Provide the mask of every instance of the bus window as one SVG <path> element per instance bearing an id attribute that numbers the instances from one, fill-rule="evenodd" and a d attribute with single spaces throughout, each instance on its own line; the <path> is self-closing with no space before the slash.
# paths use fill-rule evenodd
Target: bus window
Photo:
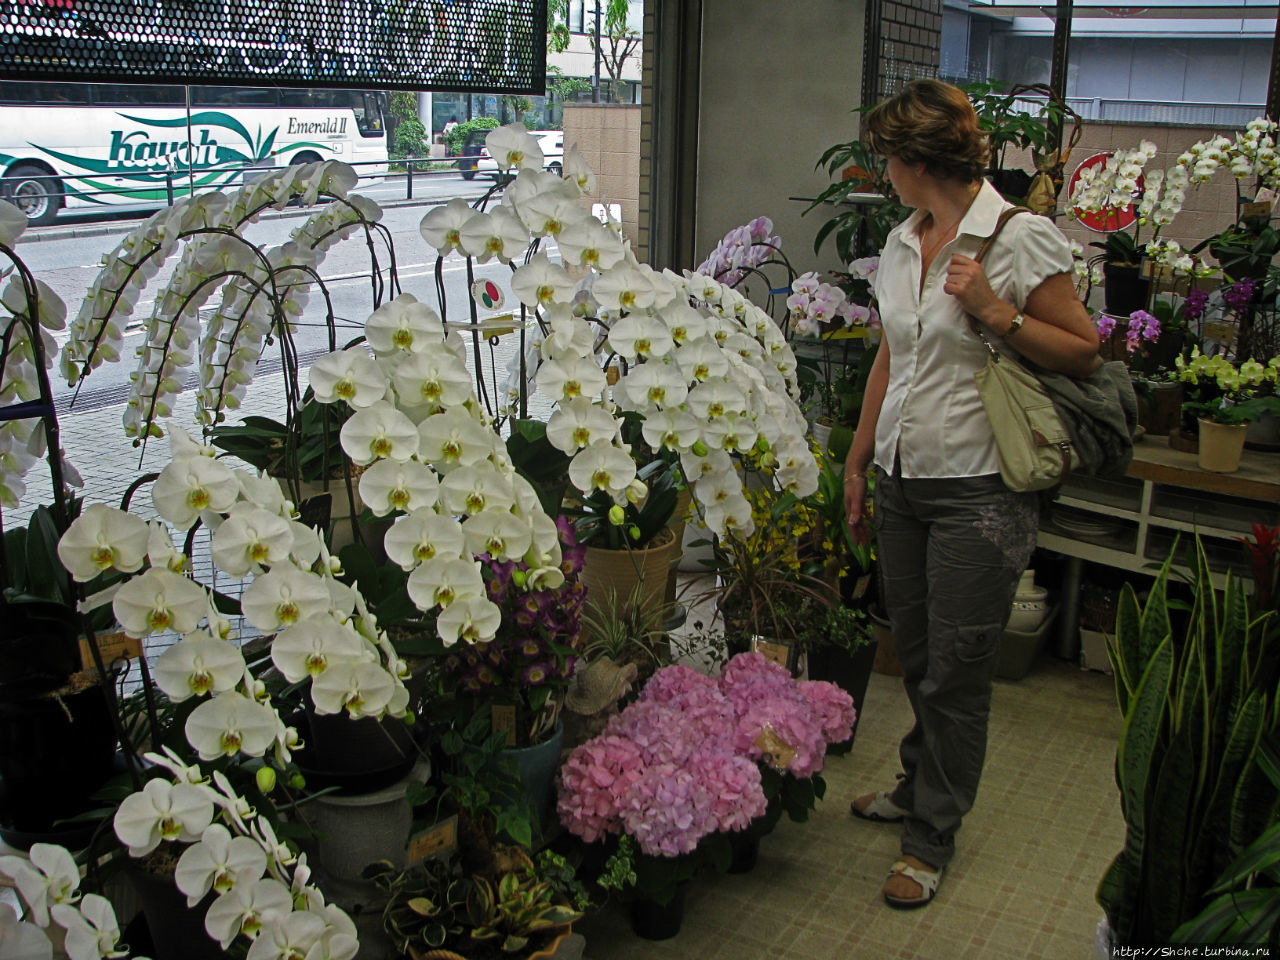
<path id="1" fill-rule="evenodd" d="M 152 106 L 171 106 L 184 104 L 185 100 L 182 87 L 178 86 L 146 84 L 92 84 L 91 89 L 93 104 L 105 106 L 131 106 L 135 105 Z"/>
<path id="2" fill-rule="evenodd" d="M 268 88 L 241 88 L 236 92 L 235 105 L 243 107 L 273 107 L 277 105 L 276 91 Z"/>
<path id="3" fill-rule="evenodd" d="M 0 103 L 13 104 L 54 103 L 73 103 L 84 104 L 88 102 L 88 84 L 79 83 L 0 81 Z"/>
<path id="4" fill-rule="evenodd" d="M 235 100 L 236 89 L 229 87 L 203 86 L 192 86 L 191 91 L 191 101 L 193 106 L 231 106 Z"/>
<path id="5" fill-rule="evenodd" d="M 381 135 L 384 129 L 383 112 L 384 95 L 379 93 L 371 92 L 353 94 L 352 105 L 354 109 L 357 127 L 362 135 L 368 137 Z"/>

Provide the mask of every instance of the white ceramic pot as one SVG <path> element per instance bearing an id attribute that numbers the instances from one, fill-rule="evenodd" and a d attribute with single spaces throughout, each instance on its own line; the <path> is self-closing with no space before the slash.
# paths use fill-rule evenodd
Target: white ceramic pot
<path id="1" fill-rule="evenodd" d="M 1007 630 L 1026 633 L 1035 631 L 1040 626 L 1048 612 L 1046 588 L 1034 584 L 1034 570 L 1028 569 L 1023 572 L 1011 608 L 1010 616 L 1006 626 Z"/>

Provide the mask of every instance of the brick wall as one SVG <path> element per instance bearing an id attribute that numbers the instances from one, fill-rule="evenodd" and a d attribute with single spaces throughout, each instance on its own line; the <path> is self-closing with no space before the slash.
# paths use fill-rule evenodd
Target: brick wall
<path id="1" fill-rule="evenodd" d="M 596 175 L 597 196 L 584 198 L 585 203 L 619 204 L 621 208 L 623 234 L 634 246 L 638 241 L 640 162 L 641 107 L 637 105 L 595 104 L 567 104 L 564 109 L 564 144 L 566 150 L 575 143 Z"/>

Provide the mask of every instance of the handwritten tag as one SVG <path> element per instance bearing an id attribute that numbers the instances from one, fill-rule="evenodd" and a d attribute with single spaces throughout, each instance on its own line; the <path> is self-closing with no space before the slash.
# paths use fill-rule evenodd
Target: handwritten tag
<path id="1" fill-rule="evenodd" d="M 1240 210 L 1240 217 L 1270 217 L 1273 205 L 1271 201 L 1263 200 L 1243 203 Z"/>
<path id="2" fill-rule="evenodd" d="M 607 384 L 610 386 L 616 385 L 620 378 L 620 367 L 610 365 L 605 371 Z"/>
<path id="3" fill-rule="evenodd" d="M 792 646 L 788 644 L 783 644 L 760 640 L 755 640 L 755 650 L 760 653 L 767 659 L 786 669 L 790 669 L 789 664 Z"/>
<path id="4" fill-rule="evenodd" d="M 1234 324 L 1222 322 L 1209 322 L 1204 325 L 1203 335 L 1204 339 L 1214 340 L 1229 344 L 1235 337 L 1237 329 Z"/>
<path id="5" fill-rule="evenodd" d="M 794 759 L 797 751 L 779 737 L 770 726 L 766 725 L 757 737 L 755 743 L 770 761 L 774 767 L 780 770 L 786 769 Z"/>
<path id="6" fill-rule="evenodd" d="M 453 816 L 418 835 L 411 840 L 407 852 L 408 863 L 412 864 L 431 857 L 447 856 L 456 845 L 456 829 L 457 817 Z"/>
<path id="7" fill-rule="evenodd" d="M 141 641 L 122 632 L 97 636 L 95 640 L 104 665 L 109 665 L 117 660 L 138 658 L 142 656 Z M 82 665 L 86 671 L 95 669 L 93 656 L 87 640 L 81 637 L 80 648 Z"/>
<path id="8" fill-rule="evenodd" d="M 514 747 L 516 742 L 516 713 L 514 705 L 506 704 L 493 704 L 491 708 L 491 732 L 505 731 L 507 735 L 507 747 Z"/>
<path id="9" fill-rule="evenodd" d="M 485 334 L 490 337 L 500 337 L 509 335 L 515 332 L 514 319 L 514 314 L 505 314 L 489 318 L 485 321 L 483 329 Z M 492 324 L 500 324 L 497 326 L 489 326 Z"/>

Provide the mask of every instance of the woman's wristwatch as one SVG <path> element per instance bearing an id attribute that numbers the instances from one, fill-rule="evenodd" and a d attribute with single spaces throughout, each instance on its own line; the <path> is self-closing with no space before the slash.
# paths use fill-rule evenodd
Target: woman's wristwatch
<path id="1" fill-rule="evenodd" d="M 1003 333 L 998 335 L 1003 339 L 1007 339 L 1019 332 L 1022 328 L 1026 318 L 1021 312 L 1017 312 L 1011 321 L 1008 329 Z"/>

